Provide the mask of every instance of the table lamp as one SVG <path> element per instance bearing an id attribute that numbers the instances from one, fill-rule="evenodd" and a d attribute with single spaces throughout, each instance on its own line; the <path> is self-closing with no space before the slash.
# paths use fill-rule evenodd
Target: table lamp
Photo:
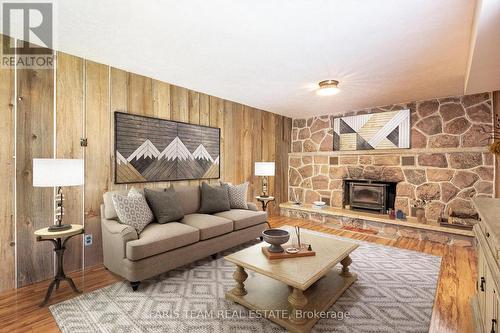
<path id="1" fill-rule="evenodd" d="M 71 224 L 64 225 L 62 222 L 64 213 L 63 208 L 64 197 L 62 191 L 62 186 L 76 186 L 84 184 L 84 159 L 33 159 L 33 187 L 57 187 L 57 194 L 55 198 L 56 207 L 55 220 L 55 224 L 48 228 L 49 231 L 54 232 L 66 230 L 71 228 Z"/>
<path id="2" fill-rule="evenodd" d="M 263 177 L 262 182 L 262 193 L 261 197 L 269 197 L 267 190 L 268 176 L 274 176 L 275 174 L 275 162 L 255 162 L 255 176 L 261 176 Z"/>

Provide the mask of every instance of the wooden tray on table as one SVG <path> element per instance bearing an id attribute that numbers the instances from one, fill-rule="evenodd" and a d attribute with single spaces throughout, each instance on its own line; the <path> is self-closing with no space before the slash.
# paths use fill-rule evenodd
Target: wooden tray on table
<path id="1" fill-rule="evenodd" d="M 268 246 L 265 246 L 261 248 L 263 253 L 267 258 L 271 260 L 280 259 L 294 258 L 301 257 L 315 256 L 316 254 L 313 250 L 309 251 L 308 248 L 309 244 L 302 244 L 301 249 L 300 247 L 299 252 L 295 253 L 290 253 L 286 252 L 287 248 L 294 247 L 293 245 L 284 245 L 283 247 L 286 251 L 278 253 L 270 252 L 268 250 Z"/>

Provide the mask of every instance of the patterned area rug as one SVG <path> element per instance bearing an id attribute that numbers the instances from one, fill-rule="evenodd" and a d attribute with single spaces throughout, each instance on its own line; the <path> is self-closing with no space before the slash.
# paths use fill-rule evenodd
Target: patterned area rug
<path id="1" fill-rule="evenodd" d="M 191 332 L 202 333 L 221 332 L 225 333 L 238 332 L 258 333 L 285 332 L 281 327 L 248 311 L 243 307 L 225 300 L 224 293 L 234 287 L 233 273 L 235 267 L 220 257 L 214 261 L 207 258 L 143 282 L 137 292 L 133 292 L 127 282 L 120 282 L 49 307 L 62 332 Z M 329 312 L 337 315 L 318 321 L 312 332 L 428 332 L 440 265 L 441 257 L 338 237 L 307 230 L 302 231 L 306 232 L 360 243 L 360 247 L 351 254 L 352 261 L 351 271 L 358 273 L 358 279 L 337 301 Z M 251 242 L 226 252 L 226 254 L 256 243 Z"/>

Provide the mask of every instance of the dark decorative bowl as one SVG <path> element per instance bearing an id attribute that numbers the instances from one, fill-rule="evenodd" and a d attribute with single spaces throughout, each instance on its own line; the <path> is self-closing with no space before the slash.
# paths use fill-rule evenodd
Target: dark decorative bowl
<path id="1" fill-rule="evenodd" d="M 268 229 L 264 231 L 263 230 L 262 234 L 264 241 L 272 245 L 268 248 L 269 253 L 270 252 L 277 253 L 283 252 L 285 250 L 280 246 L 285 243 L 289 240 L 290 236 L 289 232 L 285 230 L 279 229 Z"/>

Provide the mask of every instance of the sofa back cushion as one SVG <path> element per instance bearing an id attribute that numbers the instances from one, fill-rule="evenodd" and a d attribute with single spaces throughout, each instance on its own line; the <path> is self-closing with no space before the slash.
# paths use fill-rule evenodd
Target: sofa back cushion
<path id="1" fill-rule="evenodd" d="M 223 186 L 212 186 L 205 182 L 203 182 L 201 188 L 201 203 L 199 213 L 206 214 L 211 214 L 230 210 L 229 196 L 227 187 Z"/>
<path id="2" fill-rule="evenodd" d="M 114 205 L 112 198 L 114 194 L 116 194 L 127 195 L 128 191 L 124 190 L 125 191 L 115 191 L 105 192 L 103 196 L 104 206 L 104 217 L 105 219 L 114 220 L 118 220 L 118 218 Z"/>
<path id="3" fill-rule="evenodd" d="M 168 188 L 164 191 L 157 191 L 145 188 L 144 190 L 146 199 L 148 204 L 152 211 L 157 223 L 161 224 L 170 222 L 179 221 L 184 217 L 184 215 L 180 201 L 176 192 L 173 187 Z"/>
<path id="4" fill-rule="evenodd" d="M 200 207 L 200 186 L 174 186 L 174 188 L 177 193 L 184 215 L 192 214 L 197 213 Z"/>

